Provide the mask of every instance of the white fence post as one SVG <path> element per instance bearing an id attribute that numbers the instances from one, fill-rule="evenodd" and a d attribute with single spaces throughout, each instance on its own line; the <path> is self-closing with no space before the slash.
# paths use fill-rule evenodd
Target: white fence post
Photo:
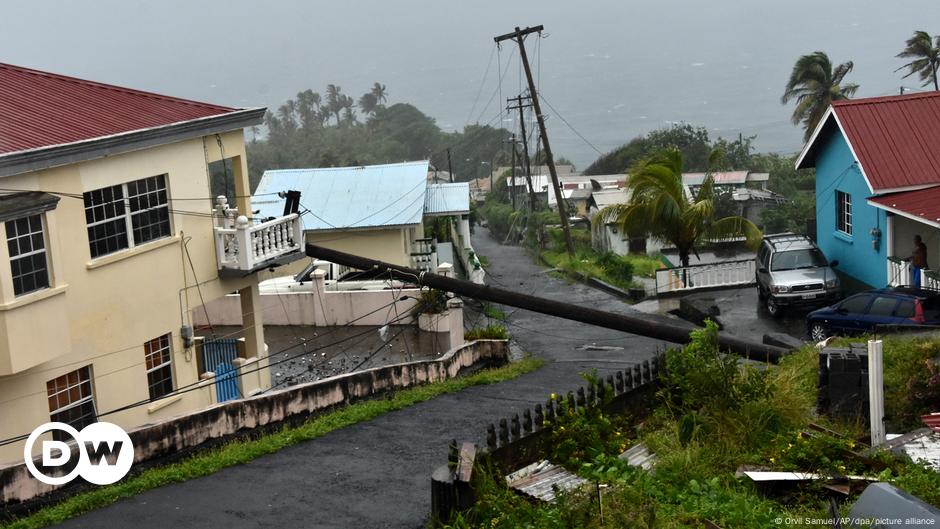
<path id="1" fill-rule="evenodd" d="M 879 340 L 868 340 L 868 361 L 870 413 L 871 446 L 875 447 L 882 444 L 886 441 L 884 421 L 883 354 L 883 342 Z"/>

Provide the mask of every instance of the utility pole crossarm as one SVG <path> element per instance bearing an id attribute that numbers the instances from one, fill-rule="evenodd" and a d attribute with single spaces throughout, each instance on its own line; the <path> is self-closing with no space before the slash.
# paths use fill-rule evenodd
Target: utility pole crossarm
<path id="1" fill-rule="evenodd" d="M 514 32 L 509 33 L 495 37 L 494 40 L 497 43 L 507 40 L 520 38 L 532 33 L 537 33 L 543 31 L 544 28 L 542 24 L 534 27 L 528 27 L 524 29 L 520 29 L 519 27 L 516 27 Z"/>

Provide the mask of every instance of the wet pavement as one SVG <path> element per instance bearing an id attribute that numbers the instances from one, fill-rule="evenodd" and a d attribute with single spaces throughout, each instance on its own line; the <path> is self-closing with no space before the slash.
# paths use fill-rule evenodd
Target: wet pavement
<path id="1" fill-rule="evenodd" d="M 63 527 L 132 527 L 136 529 L 224 527 L 228 529 L 266 527 L 391 528 L 424 528 L 430 507 L 430 474 L 434 468 L 446 463 L 447 443 L 452 439 L 485 443 L 485 425 L 546 400 L 551 392 L 565 393 L 584 384 L 581 374 L 596 369 L 600 375 L 649 358 L 665 345 L 655 340 L 511 308 L 503 308 L 510 316 L 509 325 L 514 347 L 546 359 L 545 367 L 507 382 L 471 388 L 443 396 L 342 429 L 239 466 L 227 468 L 209 476 L 148 491 L 63 523 Z M 625 312 L 635 310 L 616 297 L 578 283 L 569 283 L 546 273 L 519 248 L 500 246 L 479 227 L 472 240 L 476 250 L 490 260 L 490 284 L 598 309 Z"/>

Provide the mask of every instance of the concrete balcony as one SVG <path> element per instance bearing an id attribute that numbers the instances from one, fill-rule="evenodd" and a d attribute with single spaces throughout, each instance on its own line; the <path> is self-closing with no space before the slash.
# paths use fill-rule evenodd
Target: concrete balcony
<path id="1" fill-rule="evenodd" d="M 295 213 L 254 224 L 245 215 L 239 215 L 236 209 L 230 208 L 221 196 L 217 201 L 215 217 L 215 240 L 219 274 L 222 277 L 243 277 L 258 271 L 286 264 L 304 257 L 304 239 L 300 215 Z"/>
<path id="2" fill-rule="evenodd" d="M 69 319 L 65 293 L 67 286 L 59 286 L 32 293 L 0 306 L 0 376 L 9 375 L 21 372 L 65 354 L 71 352 L 71 339 L 69 329 Z"/>

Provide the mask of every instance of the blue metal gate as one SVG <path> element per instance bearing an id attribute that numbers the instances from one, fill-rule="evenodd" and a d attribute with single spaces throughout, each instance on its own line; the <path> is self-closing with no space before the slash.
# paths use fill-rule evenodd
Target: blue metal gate
<path id="1" fill-rule="evenodd" d="M 240 398 L 240 394 L 237 375 L 233 360 L 238 357 L 237 348 L 237 340 L 233 339 L 216 339 L 203 342 L 203 361 L 204 369 L 215 373 L 215 378 L 217 397 L 217 402 L 223 402 Z"/>

